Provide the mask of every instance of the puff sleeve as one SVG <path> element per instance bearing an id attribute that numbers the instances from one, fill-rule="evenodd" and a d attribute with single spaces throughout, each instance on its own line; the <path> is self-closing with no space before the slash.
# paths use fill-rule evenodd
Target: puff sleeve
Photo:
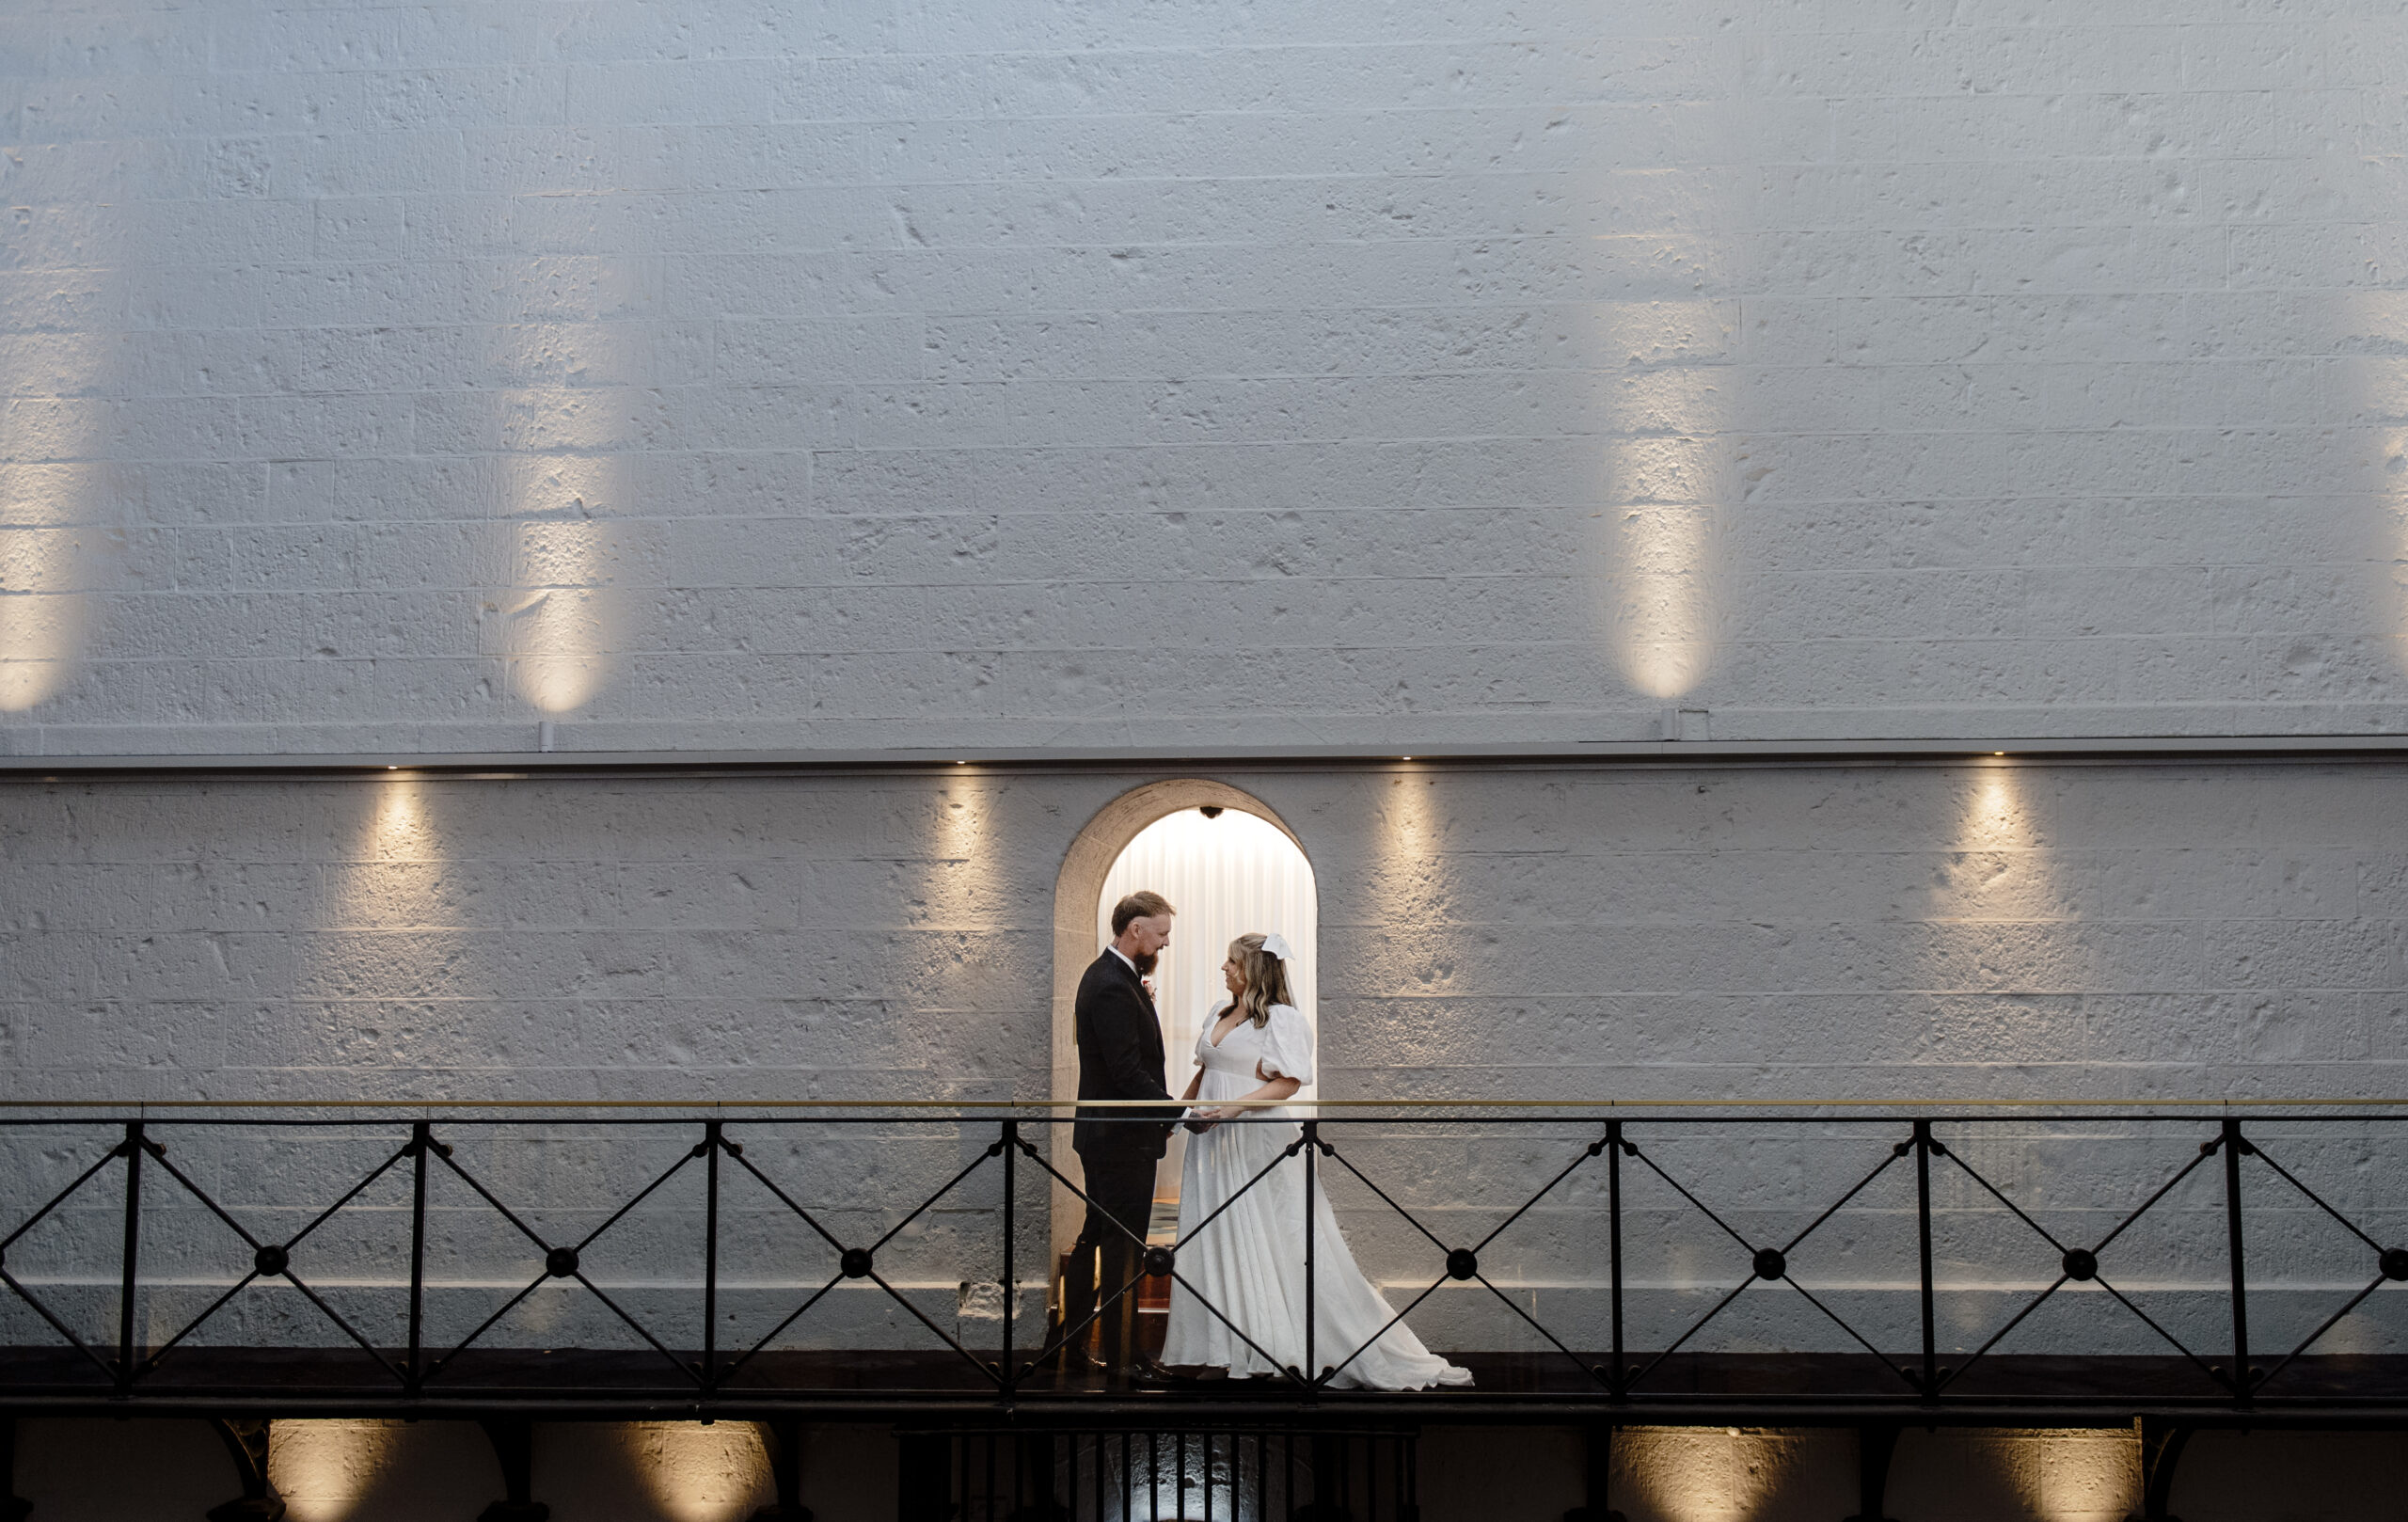
<path id="1" fill-rule="evenodd" d="M 1290 1077 L 1305 1085 L 1313 1081 L 1313 1032 L 1301 1012 L 1291 1006 L 1276 1005 L 1271 1007 L 1259 1067 L 1266 1075 Z"/>

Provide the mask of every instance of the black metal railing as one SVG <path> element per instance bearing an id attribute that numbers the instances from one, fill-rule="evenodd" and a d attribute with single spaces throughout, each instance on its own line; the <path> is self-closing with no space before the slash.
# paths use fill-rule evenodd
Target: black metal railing
<path id="1" fill-rule="evenodd" d="M 1282 1132 L 1283 1148 L 1245 1188 L 1296 1169 L 1307 1213 L 1327 1193 L 1395 1312 L 1477 1376 L 1473 1389 L 1388 1396 L 1340 1387 L 1369 1343 L 1333 1346 L 1307 1293 L 1302 1349 L 1272 1349 L 1181 1262 L 1208 1218 L 1167 1240 L 1135 1241 L 1137 1270 L 1068 1324 L 1030 1302 L 1053 1276 L 1048 1221 L 1085 1200 L 1064 1156 L 1067 1118 L 1044 1107 L 970 1109 L 457 1109 L 420 1114 L 190 1107 L 104 1118 L 62 1109 L 0 1118 L 0 1284 L 8 1292 L 0 1400 L 16 1407 L 213 1400 L 325 1410 L 605 1403 L 649 1409 L 990 1409 L 1133 1398 L 1126 1384 L 1061 1368 L 1094 1323 L 1167 1279 L 1283 1372 L 1266 1381 L 1205 1381 L 1143 1392 L 1147 1401 L 1351 1407 L 1368 1400 L 1652 1413 L 1906 1410 L 2009 1418 L 2098 1407 L 2245 1413 L 2408 1409 L 2408 1298 L 2381 1294 L 2408 1276 L 2408 1117 L 2374 1105 L 2315 1110 L 1825 1110 L 1330 1106 Z M 1297 1222 L 1307 1283 L 1320 1271 L 1312 1230 Z"/>

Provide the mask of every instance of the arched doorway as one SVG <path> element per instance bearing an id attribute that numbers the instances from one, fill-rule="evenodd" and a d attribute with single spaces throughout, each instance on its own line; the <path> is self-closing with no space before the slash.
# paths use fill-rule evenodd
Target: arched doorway
<path id="1" fill-rule="evenodd" d="M 1238 788 L 1203 779 L 1178 779 L 1142 785 L 1105 805 L 1074 839 L 1056 882 L 1052 1088 L 1055 1099 L 1075 1097 L 1078 1077 L 1073 1005 L 1078 979 L 1109 937 L 1108 915 L 1119 894 L 1141 885 L 1164 894 L 1179 911 L 1172 947 L 1156 973 L 1157 1000 L 1165 1020 L 1166 1079 L 1173 1094 L 1181 1091 L 1193 1070 L 1191 1052 L 1203 1013 L 1221 996 L 1218 969 L 1228 940 L 1249 929 L 1277 930 L 1294 946 L 1300 1007 L 1314 1019 L 1313 975 L 1317 937 L 1317 896 L 1310 862 L 1294 833 L 1269 805 Z M 1083 1212 L 1068 1190 L 1055 1189 L 1051 1218 L 1054 1255 L 1057 1260 L 1076 1237 Z M 1064 1128 L 1058 1128 L 1054 1165 L 1074 1179 L 1080 1174 Z M 1158 1195 L 1173 1197 L 1179 1151 L 1175 1143 Z"/>

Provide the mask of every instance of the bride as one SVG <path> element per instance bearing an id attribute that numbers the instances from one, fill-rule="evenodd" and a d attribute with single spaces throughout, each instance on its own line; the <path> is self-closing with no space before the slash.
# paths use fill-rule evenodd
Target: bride
<path id="1" fill-rule="evenodd" d="M 1312 1076 L 1312 1034 L 1288 990 L 1285 941 L 1275 935 L 1247 934 L 1231 943 L 1223 970 L 1230 999 L 1216 1006 L 1196 1047 L 1197 1072 L 1181 1098 L 1203 1106 L 1191 1111 L 1180 1205 L 1179 1242 L 1163 1363 L 1175 1367 L 1215 1367 L 1252 1376 L 1306 1365 L 1303 1158 L 1288 1159 L 1245 1189 L 1300 1134 L 1282 1109 L 1238 1107 L 1228 1102 L 1288 1100 Z M 1471 1375 L 1426 1351 L 1355 1265 L 1322 1188 L 1313 1200 L 1314 1356 L 1323 1367 L 1340 1363 L 1333 1386 L 1392 1389 L 1470 1384 Z"/>

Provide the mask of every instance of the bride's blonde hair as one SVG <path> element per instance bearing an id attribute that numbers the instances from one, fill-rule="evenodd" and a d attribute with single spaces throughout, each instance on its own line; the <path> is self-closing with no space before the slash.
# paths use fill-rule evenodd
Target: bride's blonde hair
<path id="1" fill-rule="evenodd" d="M 1234 940 L 1229 945 L 1228 958 L 1238 963 L 1246 985 L 1235 1001 L 1238 1010 L 1259 1027 L 1267 1025 L 1272 1006 L 1294 1004 L 1288 981 L 1285 960 L 1264 950 L 1265 934 L 1250 932 Z"/>

